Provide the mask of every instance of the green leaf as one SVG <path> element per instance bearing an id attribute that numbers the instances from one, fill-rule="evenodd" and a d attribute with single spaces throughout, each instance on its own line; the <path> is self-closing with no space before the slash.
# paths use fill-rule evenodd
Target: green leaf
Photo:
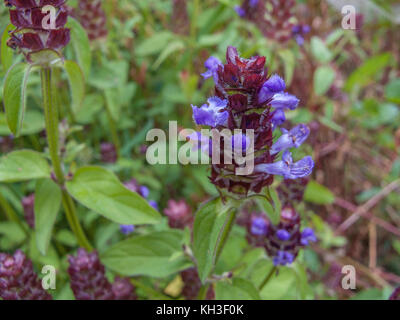
<path id="1" fill-rule="evenodd" d="M 10 36 L 9 35 L 9 31 L 15 28 L 12 24 L 11 24 L 7 26 L 2 35 L 0 51 L 1 63 L 3 67 L 4 72 L 7 72 L 12 65 L 13 55 L 13 51 L 7 44 L 7 42 Z"/>
<path id="2" fill-rule="evenodd" d="M 29 135 L 38 133 L 45 129 L 44 117 L 41 112 L 35 111 L 31 111 L 27 110 L 25 114 L 24 119 L 21 130 L 20 135 L 21 136 Z M 8 126 L 6 116 L 4 113 L 0 113 L 0 135 L 7 136 L 12 134 Z"/>
<path id="3" fill-rule="evenodd" d="M 183 42 L 179 40 L 178 40 L 176 41 L 175 41 L 166 46 L 164 50 L 162 51 L 157 59 L 154 63 L 152 67 L 153 71 L 154 70 L 158 69 L 161 64 L 172 54 L 177 51 L 179 51 L 185 48 L 185 46 Z"/>
<path id="4" fill-rule="evenodd" d="M 26 234 L 23 230 L 20 225 L 15 222 L 9 221 L 5 221 L 7 222 L 0 222 L 0 235 L 3 237 L 0 237 L 0 245 L 1 249 L 6 249 L 6 250 L 14 248 L 21 245 L 21 244 L 26 238 Z"/>
<path id="5" fill-rule="evenodd" d="M 12 152 L 0 158 L 0 182 L 17 182 L 31 180 L 33 179 L 50 178 L 50 173 L 51 171 L 48 163 L 43 154 L 34 151 L 28 150 L 21 150 Z"/>
<path id="6" fill-rule="evenodd" d="M 216 300 L 262 300 L 257 290 L 253 284 L 249 281 L 244 279 L 238 278 L 234 278 L 232 283 L 225 282 L 221 281 L 217 283 L 215 292 Z"/>
<path id="7" fill-rule="evenodd" d="M 73 61 L 64 61 L 64 70 L 66 71 L 70 88 L 71 93 L 72 109 L 75 114 L 80 110 L 84 98 L 85 92 L 85 81 L 84 76 L 81 69 L 77 63 Z"/>
<path id="8" fill-rule="evenodd" d="M 335 72 L 331 67 L 327 66 L 320 66 L 316 71 L 314 75 L 314 91 L 317 95 L 321 96 L 323 95 L 329 90 L 333 83 L 335 78 Z"/>
<path id="9" fill-rule="evenodd" d="M 396 79 L 387 84 L 387 85 L 385 89 L 385 95 L 388 100 L 398 104 L 400 104 L 400 79 Z"/>
<path id="10" fill-rule="evenodd" d="M 133 224 L 137 225 L 144 224 L 155 224 L 161 221 L 161 216 L 156 210 L 149 205 L 147 201 L 138 194 L 127 189 L 112 172 L 100 167 L 82 167 L 76 172 L 73 179 L 66 183 L 67 190 L 75 199 L 88 208 L 102 215 L 110 220 L 120 224 Z"/>
<path id="11" fill-rule="evenodd" d="M 26 96 L 25 97 L 27 81 L 31 69 L 30 65 L 24 63 L 20 63 L 15 65 L 8 71 L 4 84 L 4 88 L 3 95 L 4 103 L 8 125 L 11 131 L 15 136 L 19 135 L 23 120 L 25 110 Z"/>
<path id="12" fill-rule="evenodd" d="M 279 197 L 276 191 L 271 189 L 270 191 L 272 203 L 269 201 L 264 197 L 257 197 L 256 201 L 259 206 L 263 212 L 267 214 L 272 223 L 275 224 L 279 223 L 281 212 L 281 203 L 279 199 Z"/>
<path id="13" fill-rule="evenodd" d="M 223 205 L 220 198 L 213 199 L 200 207 L 196 214 L 193 229 L 193 252 L 196 259 L 199 275 L 202 282 L 207 278 L 215 264 L 217 250 L 220 240 L 222 230 L 227 220 L 230 207 Z"/>
<path id="14" fill-rule="evenodd" d="M 307 187 L 304 195 L 304 199 L 307 201 L 314 203 L 323 205 L 327 204 L 331 204 L 335 201 L 335 197 L 334 195 L 329 189 L 322 185 L 314 181 L 310 181 Z"/>
<path id="15" fill-rule="evenodd" d="M 173 37 L 172 33 L 168 31 L 163 31 L 161 32 L 155 33 L 154 35 L 149 38 L 148 38 L 138 45 L 135 51 L 138 56 L 141 57 L 152 55 L 161 52 L 168 44 Z"/>
<path id="16" fill-rule="evenodd" d="M 82 69 L 86 79 L 89 77 L 91 66 L 91 59 L 92 61 L 90 43 L 87 35 L 85 30 L 78 21 L 70 17 L 69 18 L 66 27 L 71 29 L 71 42 L 73 47 L 79 64 Z"/>
<path id="17" fill-rule="evenodd" d="M 345 85 L 344 89 L 349 92 L 356 86 L 359 88 L 361 88 L 373 82 L 377 74 L 387 66 L 389 65 L 393 57 L 391 53 L 384 53 L 379 55 L 372 57 L 367 60 L 357 69 L 349 76 Z"/>
<path id="18" fill-rule="evenodd" d="M 313 55 L 319 62 L 323 63 L 327 63 L 332 60 L 333 56 L 332 52 L 330 51 L 323 41 L 319 38 L 314 36 L 311 40 L 311 50 Z"/>
<path id="19" fill-rule="evenodd" d="M 182 250 L 183 232 L 179 230 L 172 231 L 154 232 L 150 234 L 133 237 L 118 243 L 111 247 L 101 255 L 101 261 L 109 268 L 123 275 L 130 276 L 144 275 L 147 276 L 161 278 L 185 269 L 192 264 L 185 258 Z"/>
<path id="20" fill-rule="evenodd" d="M 39 251 L 42 255 L 46 255 L 50 242 L 54 225 L 61 205 L 61 197 L 62 197 L 60 188 L 50 179 L 44 179 L 38 181 L 36 185 L 34 206 L 35 218 L 36 243 Z"/>

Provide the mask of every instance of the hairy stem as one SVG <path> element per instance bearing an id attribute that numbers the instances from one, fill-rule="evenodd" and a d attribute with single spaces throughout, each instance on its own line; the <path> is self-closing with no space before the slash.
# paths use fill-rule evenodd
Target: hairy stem
<path id="1" fill-rule="evenodd" d="M 75 206 L 72 199 L 65 189 L 65 179 L 59 154 L 59 118 L 57 106 L 54 103 L 52 88 L 52 83 L 51 79 L 52 71 L 50 68 L 41 68 L 41 81 L 42 87 L 43 105 L 45 116 L 46 131 L 49 151 L 54 173 L 58 183 L 62 190 L 62 203 L 71 229 L 75 235 L 80 246 L 85 248 L 88 250 L 93 250 L 83 231 L 76 213 Z"/>
<path id="2" fill-rule="evenodd" d="M 275 272 L 277 271 L 277 267 L 275 266 L 274 266 L 267 275 L 265 279 L 263 281 L 259 287 L 259 291 L 260 291 L 265 287 L 272 277 Z"/>

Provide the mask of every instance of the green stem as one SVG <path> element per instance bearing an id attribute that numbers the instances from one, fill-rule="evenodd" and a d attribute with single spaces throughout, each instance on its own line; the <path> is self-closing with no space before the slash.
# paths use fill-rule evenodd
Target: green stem
<path id="1" fill-rule="evenodd" d="M 231 209 L 227 214 L 227 216 L 224 224 L 220 233 L 220 234 L 217 247 L 215 252 L 214 263 L 214 267 L 215 267 L 226 243 L 235 221 L 237 210 L 238 209 Z M 198 295 L 198 300 L 204 300 L 208 291 L 208 289 L 210 285 L 209 283 L 205 283 L 201 288 Z"/>
<path id="2" fill-rule="evenodd" d="M 57 106 L 54 103 L 54 99 L 52 89 L 52 83 L 51 79 L 52 71 L 50 68 L 41 68 L 41 78 L 43 102 L 45 117 L 46 130 L 49 152 L 56 178 L 62 190 L 62 201 L 65 212 L 72 231 L 74 232 L 80 246 L 85 248 L 88 250 L 92 250 L 92 248 L 84 233 L 77 216 L 74 204 L 72 199 L 65 189 L 65 178 L 59 154 L 59 119 Z"/>
<path id="3" fill-rule="evenodd" d="M 277 271 L 277 267 L 275 265 L 267 275 L 266 277 L 259 287 L 259 291 L 263 291 L 262 290 L 270 280 L 275 272 Z"/>
<path id="4" fill-rule="evenodd" d="M 210 285 L 211 284 L 207 283 L 205 284 L 200 288 L 197 298 L 197 300 L 205 300 L 207 295 L 208 290 L 210 286 Z"/>
<path id="5" fill-rule="evenodd" d="M 237 211 L 235 208 L 234 210 L 230 210 L 230 211 L 227 215 L 222 231 L 215 254 L 215 260 L 214 265 L 216 265 L 221 254 L 226 243 L 235 221 Z"/>
<path id="6" fill-rule="evenodd" d="M 109 123 L 109 127 L 111 135 L 112 140 L 117 152 L 118 158 L 120 155 L 120 148 L 121 146 L 118 134 L 118 132 L 116 124 L 111 112 L 110 108 L 107 102 L 106 101 L 106 106 L 107 116 Z"/>

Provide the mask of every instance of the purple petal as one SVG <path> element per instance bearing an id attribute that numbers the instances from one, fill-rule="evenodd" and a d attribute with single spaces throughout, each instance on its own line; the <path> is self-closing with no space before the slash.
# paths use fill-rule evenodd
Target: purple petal
<path id="1" fill-rule="evenodd" d="M 290 239 L 291 235 L 290 234 L 287 230 L 283 229 L 281 229 L 276 232 L 276 236 L 282 241 L 286 241 Z"/>
<path id="2" fill-rule="evenodd" d="M 272 98 L 275 94 L 280 93 L 281 93 L 285 90 L 286 86 L 285 82 L 284 81 L 281 77 L 276 74 L 274 74 L 264 83 L 259 93 L 258 97 L 259 103 L 264 103 L 268 100 Z"/>
<path id="3" fill-rule="evenodd" d="M 200 109 L 196 106 L 192 106 L 193 114 L 193 119 L 197 125 L 205 125 L 215 127 L 222 125 L 226 125 L 229 115 L 228 111 L 222 111 L 227 105 L 229 101 L 220 99 L 216 97 L 208 99 L 208 104 L 204 104 Z"/>
<path id="4" fill-rule="evenodd" d="M 295 96 L 287 93 L 278 93 L 273 96 L 271 103 L 272 107 L 277 109 L 281 108 L 282 109 L 288 109 L 295 110 L 298 105 L 300 100 Z"/>
<path id="5" fill-rule="evenodd" d="M 316 242 L 317 240 L 316 236 L 314 232 L 311 228 L 305 228 L 302 233 L 301 236 L 301 244 L 305 246 L 309 245 L 309 242 Z"/>
<path id="6" fill-rule="evenodd" d="M 128 235 L 134 232 L 135 230 L 135 226 L 133 225 L 120 225 L 120 229 L 121 233 L 122 233 L 126 235 Z"/>
<path id="7" fill-rule="evenodd" d="M 294 147 L 296 148 L 300 147 L 303 142 L 307 139 L 310 133 L 310 132 L 309 128 L 305 125 L 304 124 L 300 124 L 288 132 L 282 135 L 274 144 L 270 150 L 271 154 L 276 154 L 280 152 Z"/>
<path id="8" fill-rule="evenodd" d="M 252 220 L 251 228 L 250 233 L 257 236 L 263 236 L 267 235 L 268 229 L 268 224 L 266 220 L 264 218 L 260 217 L 257 217 Z"/>

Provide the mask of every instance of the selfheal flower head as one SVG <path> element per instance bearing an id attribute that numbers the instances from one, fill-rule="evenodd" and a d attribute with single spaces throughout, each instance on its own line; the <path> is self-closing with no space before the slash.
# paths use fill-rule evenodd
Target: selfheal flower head
<path id="1" fill-rule="evenodd" d="M 68 259 L 69 263 L 68 272 L 70 276 L 70 285 L 76 299 L 79 300 L 114 300 L 114 295 L 112 291 L 112 286 L 105 276 L 105 269 L 99 259 L 97 252 L 87 252 L 84 248 L 79 248 L 76 256 L 69 256 Z"/>
<path id="2" fill-rule="evenodd" d="M 108 34 L 107 25 L 107 20 L 106 15 L 102 7 L 102 1 L 94 0 L 80 0 L 78 3 L 78 8 L 71 11 L 70 15 L 78 20 L 86 31 L 90 40 L 93 41 L 98 41 L 106 38 Z"/>
<path id="3" fill-rule="evenodd" d="M 193 221 L 193 216 L 192 211 L 189 205 L 183 200 L 177 201 L 172 199 L 168 201 L 168 207 L 163 211 L 168 218 L 168 223 L 171 228 L 182 229 L 186 227 L 192 227 Z"/>
<path id="4" fill-rule="evenodd" d="M 203 125 L 210 126 L 213 128 L 220 126 L 226 125 L 227 121 L 229 115 L 227 111 L 223 111 L 226 107 L 228 103 L 228 100 L 223 100 L 217 97 L 213 97 L 208 99 L 208 105 L 204 104 L 200 109 L 196 106 L 192 106 L 193 114 L 193 119 L 197 125 Z"/>
<path id="5" fill-rule="evenodd" d="M 180 273 L 180 275 L 184 284 L 184 286 L 182 290 L 182 294 L 185 298 L 187 300 L 195 300 L 198 296 L 200 290 L 202 286 L 202 284 L 197 271 L 194 267 L 185 270 Z M 213 300 L 215 297 L 213 286 L 211 285 L 208 290 L 206 296 L 206 300 Z"/>
<path id="6" fill-rule="evenodd" d="M 282 151 L 292 148 L 297 148 L 301 146 L 305 141 L 308 137 L 310 133 L 310 129 L 304 124 L 300 124 L 289 131 L 282 129 L 283 134 L 273 145 L 270 151 L 272 154 L 276 154 Z"/>
<path id="7" fill-rule="evenodd" d="M 130 281 L 129 278 L 122 278 L 118 276 L 114 279 L 114 283 L 112 285 L 112 291 L 115 297 L 115 300 L 137 300 L 136 290 L 135 288 Z"/>
<path id="8" fill-rule="evenodd" d="M 288 178 L 306 175 L 305 168 L 310 164 L 308 160 L 294 163 L 291 158 L 284 155 L 283 160 L 276 162 L 277 154 L 289 148 L 300 146 L 308 135 L 308 128 L 299 126 L 287 132 L 284 132 L 285 136 L 274 146 L 273 130 L 285 121 L 285 110 L 296 108 L 299 102 L 297 98 L 284 91 L 286 87 L 284 80 L 276 74 L 268 76 L 265 57 L 255 56 L 247 59 L 240 56 L 237 49 L 230 46 L 226 52 L 226 62 L 223 66 L 219 61 L 210 60 L 210 64 L 215 66 L 217 80 L 215 82 L 215 96 L 209 100 L 209 105 L 204 105 L 200 108 L 193 106 L 193 119 L 197 125 L 206 125 L 224 132 L 229 131 L 233 135 L 232 143 L 233 149 L 241 149 L 246 152 L 245 156 L 253 156 L 256 170 L 241 177 L 236 174 L 238 168 L 244 166 L 244 162 L 236 161 L 225 164 L 224 159 L 227 150 L 222 149 L 225 143 L 220 143 L 221 162 L 212 164 L 211 181 L 225 195 L 236 197 L 247 197 L 249 192 L 258 194 L 265 187 L 273 184 L 273 176 L 278 174 Z M 199 132 L 190 136 L 191 141 L 204 141 L 202 148 L 211 158 L 212 140 L 208 137 L 203 137 Z M 235 159 L 237 153 L 233 150 L 231 159 Z M 247 135 L 249 129 L 251 133 L 251 141 Z M 301 164 L 304 172 L 300 174 Z M 242 138 L 246 136 L 246 144 Z M 248 148 L 251 144 L 250 152 Z"/>
<path id="9" fill-rule="evenodd" d="M 9 255 L 4 253 L 0 253 L 0 298 L 7 300 L 52 300 L 52 296 L 43 289 L 41 281 L 34 271 L 32 262 L 28 259 L 22 251 L 18 250 L 12 255 Z"/>
<path id="10" fill-rule="evenodd" d="M 17 28 L 10 32 L 10 38 L 7 42 L 8 46 L 19 51 L 24 54 L 28 62 L 33 63 L 37 63 L 43 65 L 50 65 L 56 59 L 61 59 L 61 50 L 70 42 L 70 30 L 65 27 L 68 14 L 63 0 L 36 1 L 32 0 L 24 1 L 12 0 L 14 1 L 7 0 L 6 5 L 10 7 L 10 17 L 11 23 Z M 43 22 L 47 14 L 42 12 L 42 8 L 47 5 L 52 5 L 56 11 L 54 25 L 49 24 L 45 26 Z M 39 53 L 44 51 L 48 53 L 45 55 L 41 55 L 38 59 Z"/>

